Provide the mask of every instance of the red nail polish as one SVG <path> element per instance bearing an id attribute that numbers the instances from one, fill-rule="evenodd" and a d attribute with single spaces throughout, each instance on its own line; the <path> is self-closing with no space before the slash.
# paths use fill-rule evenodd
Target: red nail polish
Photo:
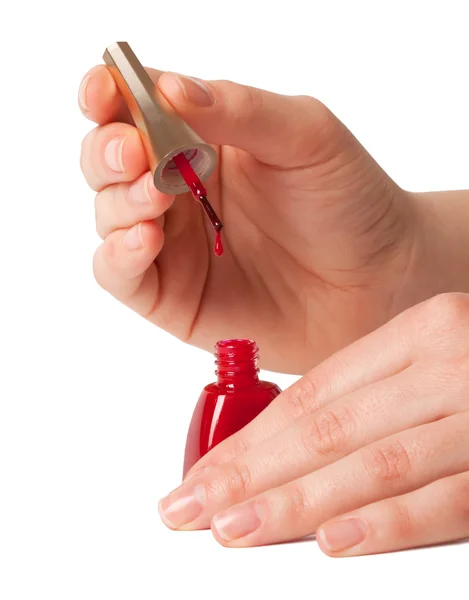
<path id="1" fill-rule="evenodd" d="M 216 235 L 214 250 L 215 255 L 219 257 L 223 254 L 223 247 L 220 233 L 223 225 L 214 210 L 207 197 L 207 193 L 202 183 L 191 165 L 190 161 L 183 152 L 173 157 L 173 161 L 191 192 L 195 200 L 199 202 L 211 223 Z"/>
<path id="2" fill-rule="evenodd" d="M 258 359 L 258 346 L 253 340 L 220 340 L 216 345 L 215 358 L 217 382 L 208 384 L 202 392 L 193 414 L 187 437 L 183 474 L 185 476 L 189 469 L 204 455 L 223 440 L 240 430 L 264 410 L 281 391 L 276 384 L 259 380 L 257 363 Z"/>

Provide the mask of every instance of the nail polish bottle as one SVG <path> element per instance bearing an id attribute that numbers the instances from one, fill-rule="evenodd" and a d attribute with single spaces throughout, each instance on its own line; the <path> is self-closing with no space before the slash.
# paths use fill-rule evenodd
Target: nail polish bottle
<path id="1" fill-rule="evenodd" d="M 183 476 L 204 455 L 223 440 L 240 430 L 264 410 L 281 391 L 276 384 L 259 380 L 258 373 L 258 346 L 254 340 L 231 339 L 219 341 L 215 348 L 217 382 L 208 384 L 202 392 L 193 414 L 187 437 L 184 463 Z"/>

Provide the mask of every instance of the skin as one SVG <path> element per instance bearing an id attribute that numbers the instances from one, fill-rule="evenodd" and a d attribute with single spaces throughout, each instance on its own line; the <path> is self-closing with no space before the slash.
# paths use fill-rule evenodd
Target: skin
<path id="1" fill-rule="evenodd" d="M 99 284 L 123 303 L 182 340 L 208 350 L 219 338 L 254 337 L 262 348 L 263 368 L 305 375 L 247 427 L 215 448 L 194 467 L 187 480 L 160 503 L 160 513 L 168 527 L 186 529 L 212 528 L 215 538 L 226 546 L 250 546 L 294 539 L 315 533 L 322 550 L 333 556 L 378 552 L 468 537 L 469 471 L 469 295 L 469 290 L 467 238 L 469 196 L 467 192 L 415 194 L 404 191 L 390 179 L 347 129 L 323 104 L 309 97 L 286 97 L 227 82 L 206 82 L 151 70 L 157 94 L 163 94 L 181 115 L 219 153 L 218 170 L 206 185 L 212 203 L 224 222 L 224 256 L 220 260 L 212 253 L 213 233 L 190 194 L 173 199 L 154 189 L 142 145 L 108 70 L 101 65 L 89 71 L 80 88 L 79 99 L 83 113 L 98 124 L 83 140 L 81 164 L 86 180 L 96 192 L 96 228 L 103 242 L 94 255 L 94 273 Z"/>

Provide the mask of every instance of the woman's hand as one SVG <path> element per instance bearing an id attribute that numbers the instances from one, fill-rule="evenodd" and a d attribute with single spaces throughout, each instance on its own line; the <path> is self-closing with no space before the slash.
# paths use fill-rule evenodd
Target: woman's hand
<path id="1" fill-rule="evenodd" d="M 164 521 L 170 528 L 193 529 L 211 527 L 216 539 L 225 546 L 245 547 L 291 540 L 315 533 L 321 549 L 334 557 L 382 552 L 469 537 L 469 294 L 448 294 L 438 296 L 401 314 L 386 325 L 326 360 L 283 393 L 258 417 L 241 431 L 219 445 L 195 465 L 182 485 L 161 502 L 160 511 Z"/>
<path id="2" fill-rule="evenodd" d="M 212 254 L 213 238 L 199 207 L 189 194 L 174 198 L 161 194 L 153 186 L 142 144 L 108 70 L 102 65 L 91 70 L 80 87 L 80 103 L 85 114 L 100 125 L 84 138 L 81 163 L 87 182 L 96 192 L 96 228 L 103 241 L 94 258 L 94 271 L 98 283 L 115 297 L 157 325 L 188 342 L 208 350 L 219 338 L 254 337 L 262 348 L 262 368 L 302 374 L 335 351 L 376 328 L 403 309 L 433 293 L 426 285 L 409 294 L 409 283 L 415 276 L 415 261 L 420 259 L 420 236 L 415 197 L 401 190 L 383 171 L 346 128 L 326 107 L 313 98 L 283 96 L 223 81 L 204 82 L 150 70 L 158 92 L 164 94 L 179 113 L 207 142 L 216 145 L 219 155 L 218 170 L 207 184 L 210 200 L 222 218 L 225 253 L 221 260 Z"/>

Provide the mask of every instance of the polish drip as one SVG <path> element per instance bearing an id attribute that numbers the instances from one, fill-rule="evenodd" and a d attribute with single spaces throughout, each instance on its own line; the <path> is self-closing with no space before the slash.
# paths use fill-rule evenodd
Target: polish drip
<path id="1" fill-rule="evenodd" d="M 221 256 L 223 253 L 223 247 L 220 233 L 223 225 L 213 208 L 208 199 L 206 190 L 199 178 L 191 166 L 190 162 L 182 152 L 172 159 L 184 180 L 190 189 L 193 196 L 201 205 L 215 232 L 216 236 L 214 250 L 215 256 Z"/>

